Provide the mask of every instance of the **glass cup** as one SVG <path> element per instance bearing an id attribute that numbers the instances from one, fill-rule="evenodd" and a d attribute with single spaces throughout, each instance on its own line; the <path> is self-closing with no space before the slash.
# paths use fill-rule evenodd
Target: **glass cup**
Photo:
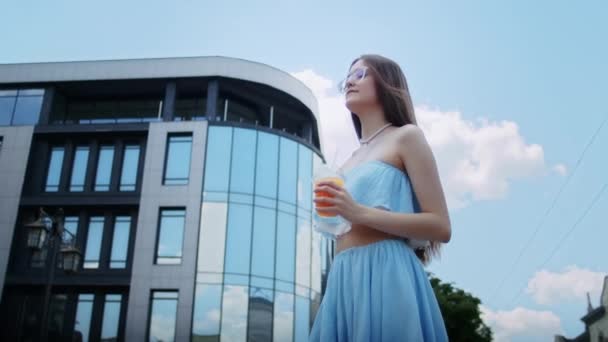
<path id="1" fill-rule="evenodd" d="M 339 215 L 322 213 L 320 213 L 315 209 L 331 206 L 330 204 L 322 203 L 315 203 L 315 208 L 313 218 L 313 225 L 314 229 L 329 238 L 334 239 L 338 236 L 342 235 L 349 231 L 351 227 L 350 223 Z M 314 186 L 321 182 L 332 182 L 338 186 L 343 187 L 345 183 L 343 176 L 338 172 L 324 165 L 316 170 L 313 181 Z M 315 198 L 332 197 L 330 193 L 323 191 L 313 192 Z"/>

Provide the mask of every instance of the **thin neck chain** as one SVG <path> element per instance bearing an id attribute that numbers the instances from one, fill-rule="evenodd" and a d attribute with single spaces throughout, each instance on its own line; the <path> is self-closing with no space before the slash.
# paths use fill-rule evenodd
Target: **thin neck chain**
<path id="1" fill-rule="evenodd" d="M 384 130 L 387 128 L 392 125 L 392 123 L 388 123 L 379 129 L 369 137 L 365 139 L 361 139 L 359 140 L 361 145 L 367 145 L 378 135 Z"/>

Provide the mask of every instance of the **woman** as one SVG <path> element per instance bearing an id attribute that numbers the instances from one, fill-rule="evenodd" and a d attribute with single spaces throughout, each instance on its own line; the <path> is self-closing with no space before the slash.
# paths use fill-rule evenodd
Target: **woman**
<path id="1" fill-rule="evenodd" d="M 432 152 L 421 130 L 417 127 L 412 103 L 405 78 L 399 66 L 393 61 L 379 55 L 364 55 L 353 62 L 346 80 L 341 85 L 361 146 L 341 168 L 345 181 L 344 188 L 328 181 L 317 184 L 314 191 L 329 193 L 332 197 L 314 197 L 318 214 L 340 215 L 351 223 L 351 231 L 337 238 L 336 254 L 329 275 L 325 294 L 310 335 L 310 341 L 447 341 L 444 323 L 431 286 L 423 267 L 438 251 L 440 243 L 447 243 L 452 235 L 446 203 Z"/>

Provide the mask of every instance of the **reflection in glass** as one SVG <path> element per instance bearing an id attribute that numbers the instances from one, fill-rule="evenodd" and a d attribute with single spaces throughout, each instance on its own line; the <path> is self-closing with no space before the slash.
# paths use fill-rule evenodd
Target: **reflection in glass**
<path id="1" fill-rule="evenodd" d="M 201 229 L 199 237 L 198 260 L 198 272 L 215 272 L 219 273 L 223 272 L 224 264 L 225 240 L 226 229 L 227 207 L 227 203 L 208 202 L 204 202 L 202 206 L 201 215 Z"/>
<path id="2" fill-rule="evenodd" d="M 219 342 L 220 328 L 220 311 L 222 295 L 222 289 L 221 285 L 196 284 L 196 288 L 193 319 L 193 328 L 192 335 L 193 341 L 214 341 Z"/>
<path id="3" fill-rule="evenodd" d="M 72 168 L 70 187 L 70 191 L 77 192 L 84 191 L 85 178 L 86 174 L 87 166 L 89 155 L 89 146 L 78 146 L 75 151 L 75 153 Z"/>
<path id="4" fill-rule="evenodd" d="M 12 125 L 37 125 L 42 104 L 43 96 L 22 96 L 26 93 L 20 91 L 15 108 Z"/>
<path id="5" fill-rule="evenodd" d="M 113 235 L 111 254 L 110 268 L 125 268 L 127 263 L 127 255 L 129 242 L 129 238 L 131 222 L 131 216 L 116 216 Z"/>
<path id="6" fill-rule="evenodd" d="M 89 336 L 91 320 L 93 308 L 94 294 L 81 294 L 78 296 L 78 300 L 77 309 L 73 336 L 74 341 L 89 342 Z"/>
<path id="7" fill-rule="evenodd" d="M 298 160 L 297 149 L 297 144 L 292 140 L 285 138 L 280 138 L 280 159 L 279 182 L 279 200 L 294 204 L 296 200 L 297 172 L 297 164 Z"/>
<path id="8" fill-rule="evenodd" d="M 163 184 L 168 185 L 181 185 L 188 184 L 191 157 L 192 141 L 192 135 L 181 135 L 170 135 L 168 139 L 166 157 L 165 171 Z"/>
<path id="9" fill-rule="evenodd" d="M 99 153 L 97 169 L 95 184 L 95 191 L 109 191 L 110 187 L 110 183 L 112 170 L 112 166 L 114 157 L 114 146 L 106 145 L 101 147 Z"/>
<path id="10" fill-rule="evenodd" d="M 12 115 L 14 110 L 16 98 L 15 96 L 3 96 L 0 93 L 0 126 L 7 126 L 11 124 Z"/>
<path id="11" fill-rule="evenodd" d="M 230 192 L 240 193 L 253 194 L 254 184 L 255 165 L 256 143 L 256 130 L 245 129 L 235 128 L 234 133 L 232 151 L 231 178 L 230 185 Z"/>
<path id="12" fill-rule="evenodd" d="M 30 267 L 35 268 L 41 268 L 46 267 L 47 251 L 49 251 L 45 248 L 38 250 L 34 250 L 31 255 L 30 262 Z"/>
<path id="13" fill-rule="evenodd" d="M 45 191 L 48 192 L 57 192 L 58 190 L 60 179 L 64 155 L 64 147 L 52 147 L 51 154 L 49 162 L 49 166 L 48 170 Z"/>
<path id="14" fill-rule="evenodd" d="M 253 287 L 250 290 L 248 324 L 248 341 L 272 341 L 272 336 L 273 311 L 274 303 L 274 295 L 272 290 L 270 290 Z"/>
<path id="15" fill-rule="evenodd" d="M 184 97 L 178 97 L 175 102 L 175 110 L 174 121 L 196 120 L 204 119 L 206 110 L 207 103 L 206 98 L 197 94 L 193 94 L 191 95 L 187 95 Z M 181 96 L 181 90 L 180 93 Z"/>
<path id="16" fill-rule="evenodd" d="M 254 275 L 271 278 L 274 278 L 274 262 L 275 240 L 275 221 L 276 219 L 275 210 L 268 209 L 259 207 L 255 207 L 254 218 L 253 238 L 252 245 L 252 268 L 251 273 Z"/>
<path id="17" fill-rule="evenodd" d="M 276 198 L 277 192 L 278 160 L 279 138 L 275 135 L 263 132 L 258 132 L 258 142 L 256 168 L 256 183 L 255 188 L 256 194 L 272 198 Z"/>
<path id="18" fill-rule="evenodd" d="M 56 294 L 52 296 L 50 303 L 48 319 L 48 336 L 50 340 L 56 340 L 61 339 L 61 334 L 62 336 L 64 326 L 67 297 L 67 295 L 63 294 Z"/>
<path id="19" fill-rule="evenodd" d="M 88 231 L 87 242 L 85 250 L 85 256 L 84 261 L 83 268 L 99 268 L 101 249 L 102 240 L 104 224 L 104 217 L 91 217 L 90 219 Z"/>
<path id="20" fill-rule="evenodd" d="M 251 206 L 247 205 L 236 204 L 230 203 L 229 208 L 229 214 L 227 231 L 225 272 L 231 273 L 249 274 L 250 259 L 252 212 Z"/>
<path id="21" fill-rule="evenodd" d="M 294 216 L 282 212 L 278 212 L 277 221 L 276 266 L 276 278 L 282 280 L 290 282 L 294 282 L 295 254 L 295 227 L 296 221 Z"/>
<path id="22" fill-rule="evenodd" d="M 185 209 L 162 209 L 160 217 L 156 259 L 156 264 L 181 264 L 182 254 L 183 237 L 185 221 Z"/>
<path id="23" fill-rule="evenodd" d="M 151 306 L 149 325 L 149 341 L 156 342 L 164 342 L 175 341 L 176 323 L 178 296 L 178 291 L 152 291 Z"/>
<path id="24" fill-rule="evenodd" d="M 105 300 L 103 312 L 102 331 L 101 341 L 115 341 L 118 337 L 118 328 L 120 319 L 120 315 L 121 303 L 122 295 L 118 294 L 109 294 L 105 296 Z"/>
<path id="25" fill-rule="evenodd" d="M 317 232 L 313 230 L 312 233 L 311 259 L 311 289 L 319 293 L 321 292 L 321 247 L 322 239 L 321 235 Z"/>
<path id="26" fill-rule="evenodd" d="M 295 327 L 295 342 L 303 342 L 308 341 L 309 327 L 310 318 L 309 315 L 309 299 L 304 297 L 296 296 L 296 314 L 295 318 L 296 322 Z"/>
<path id="27" fill-rule="evenodd" d="M 68 231 L 75 237 L 77 234 L 79 218 L 76 216 L 66 216 L 64 220 L 64 229 Z"/>
<path id="28" fill-rule="evenodd" d="M 247 328 L 248 294 L 247 287 L 237 286 L 224 286 L 223 295 L 221 329 L 221 341 L 245 341 L 246 338 Z"/>
<path id="29" fill-rule="evenodd" d="M 280 292 L 276 292 L 274 307 L 274 318 L 273 341 L 292 341 L 293 337 L 294 304 L 294 295 L 292 294 Z"/>
<path id="30" fill-rule="evenodd" d="M 310 272 L 311 264 L 310 266 L 311 252 L 311 224 L 310 219 L 306 219 L 298 218 L 297 235 L 297 246 L 296 269 L 296 283 L 310 288 Z"/>
<path id="31" fill-rule="evenodd" d="M 120 181 L 120 191 L 135 191 L 136 187 L 137 176 L 138 166 L 140 151 L 140 145 L 126 145 L 125 147 L 122 166 L 122 171 Z"/>
<path id="32" fill-rule="evenodd" d="M 232 127 L 210 127 L 208 133 L 208 138 L 206 155 L 204 191 L 223 192 L 228 192 L 228 188 L 230 171 L 232 136 Z"/>
<path id="33" fill-rule="evenodd" d="M 299 148 L 298 177 L 298 182 L 297 186 L 298 194 L 298 206 L 307 210 L 311 210 L 312 206 L 312 151 L 306 147 L 300 145 Z"/>

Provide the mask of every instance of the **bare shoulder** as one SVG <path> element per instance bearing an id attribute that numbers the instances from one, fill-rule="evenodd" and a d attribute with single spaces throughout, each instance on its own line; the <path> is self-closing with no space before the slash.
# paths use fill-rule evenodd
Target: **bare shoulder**
<path id="1" fill-rule="evenodd" d="M 399 127 L 396 131 L 397 153 L 405 166 L 409 164 L 423 162 L 426 160 L 434 160 L 434 156 L 422 130 L 417 125 L 411 124 L 410 124 Z"/>
<path id="2" fill-rule="evenodd" d="M 398 138 L 399 142 L 420 142 L 425 141 L 424 132 L 416 125 L 412 124 L 409 124 L 399 127 L 395 130 Z"/>

